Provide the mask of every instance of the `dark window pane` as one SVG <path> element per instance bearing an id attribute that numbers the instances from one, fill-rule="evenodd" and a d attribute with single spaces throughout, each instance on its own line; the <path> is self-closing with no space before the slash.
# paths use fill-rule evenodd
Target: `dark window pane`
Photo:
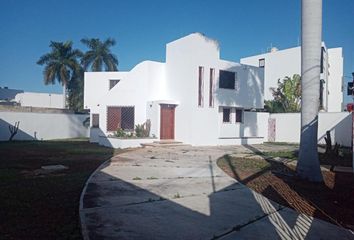
<path id="1" fill-rule="evenodd" d="M 121 114 L 121 128 L 124 130 L 133 130 L 134 128 L 134 107 L 122 107 Z"/>
<path id="2" fill-rule="evenodd" d="M 204 69 L 203 67 L 199 67 L 198 76 L 199 74 L 198 79 L 198 106 L 203 106 L 203 75 Z"/>
<path id="3" fill-rule="evenodd" d="M 209 107 L 213 107 L 214 105 L 213 93 L 214 79 L 214 70 L 212 67 L 210 70 L 210 76 L 209 91 Z"/>
<path id="4" fill-rule="evenodd" d="M 264 68 L 265 66 L 265 59 L 263 58 L 261 59 L 259 59 L 259 66 L 260 68 Z"/>
<path id="5" fill-rule="evenodd" d="M 324 57 L 325 49 L 323 46 L 321 49 L 321 56 L 320 69 L 320 73 L 323 73 L 324 71 Z"/>
<path id="6" fill-rule="evenodd" d="M 235 89 L 235 72 L 226 71 L 222 70 L 220 70 L 219 73 L 219 88 L 231 89 Z"/>
<path id="7" fill-rule="evenodd" d="M 353 82 L 348 82 L 347 89 L 347 95 L 353 95 L 353 91 L 354 93 L 353 88 Z"/>
<path id="8" fill-rule="evenodd" d="M 242 115 L 243 113 L 242 109 L 236 109 L 236 123 L 242 123 Z"/>
<path id="9" fill-rule="evenodd" d="M 109 90 L 110 90 L 121 80 L 110 80 L 109 83 Z"/>
<path id="10" fill-rule="evenodd" d="M 227 123 L 230 122 L 230 108 L 223 108 L 223 122 Z"/>

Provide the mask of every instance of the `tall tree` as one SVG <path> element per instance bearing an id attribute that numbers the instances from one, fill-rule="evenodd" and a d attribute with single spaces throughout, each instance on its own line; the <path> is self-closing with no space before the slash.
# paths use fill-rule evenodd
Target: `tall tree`
<path id="1" fill-rule="evenodd" d="M 76 73 L 75 74 L 70 81 L 68 85 L 68 99 L 67 104 L 69 108 L 70 109 L 75 111 L 76 112 L 82 112 L 83 110 L 83 102 L 84 94 L 83 96 L 84 88 L 84 72 L 82 68 L 81 70 Z"/>
<path id="2" fill-rule="evenodd" d="M 86 71 L 90 65 L 93 72 L 102 71 L 104 66 L 105 71 L 118 71 L 118 60 L 116 56 L 110 52 L 110 47 L 114 46 L 116 43 L 114 39 L 109 38 L 102 42 L 97 38 L 85 38 L 80 41 L 90 49 L 83 55 L 81 62 Z"/>
<path id="3" fill-rule="evenodd" d="M 301 78 L 299 74 L 294 74 L 292 78 L 286 76 L 282 81 L 278 80 L 278 88 L 271 88 L 272 93 L 274 100 L 265 101 L 265 107 L 268 111 L 273 112 L 300 112 L 301 88 Z"/>
<path id="4" fill-rule="evenodd" d="M 318 155 L 317 144 L 318 118 L 319 102 L 320 76 L 321 46 L 322 24 L 322 0 L 302 0 L 301 13 L 301 39 L 302 43 L 301 52 L 301 65 L 302 87 L 301 128 L 300 147 L 299 158 L 296 171 L 299 177 L 305 179 L 312 181 L 319 182 L 324 181 L 321 173 Z"/>
<path id="5" fill-rule="evenodd" d="M 72 41 L 60 42 L 51 41 L 49 47 L 51 48 L 51 52 L 43 55 L 36 63 L 40 65 L 45 65 L 43 73 L 44 78 L 44 82 L 46 85 L 51 84 L 55 84 L 56 81 L 63 85 L 63 89 L 64 107 L 66 107 L 66 99 L 67 95 L 66 93 L 68 85 L 70 81 L 81 69 L 78 59 L 83 55 L 79 50 L 72 48 Z"/>

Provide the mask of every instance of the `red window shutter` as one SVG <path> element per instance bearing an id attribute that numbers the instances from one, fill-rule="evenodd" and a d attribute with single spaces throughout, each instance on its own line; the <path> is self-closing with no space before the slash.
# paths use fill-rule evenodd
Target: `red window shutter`
<path id="1" fill-rule="evenodd" d="M 121 108 L 119 107 L 107 107 L 107 131 L 116 131 L 117 129 L 121 127 Z"/>

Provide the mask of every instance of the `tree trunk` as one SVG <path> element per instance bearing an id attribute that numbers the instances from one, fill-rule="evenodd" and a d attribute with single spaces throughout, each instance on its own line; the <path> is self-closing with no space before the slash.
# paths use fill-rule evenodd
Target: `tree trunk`
<path id="1" fill-rule="evenodd" d="M 67 107 L 67 88 L 66 84 L 63 84 L 63 108 L 66 109 Z"/>
<path id="2" fill-rule="evenodd" d="M 302 42 L 301 55 L 302 92 L 301 125 L 300 147 L 299 158 L 296 171 L 299 177 L 305 179 L 312 181 L 319 182 L 324 181 L 321 173 L 318 155 L 317 144 L 318 118 L 319 102 L 320 74 L 321 48 L 322 20 L 322 0 L 302 0 L 301 25 L 301 38 Z"/>

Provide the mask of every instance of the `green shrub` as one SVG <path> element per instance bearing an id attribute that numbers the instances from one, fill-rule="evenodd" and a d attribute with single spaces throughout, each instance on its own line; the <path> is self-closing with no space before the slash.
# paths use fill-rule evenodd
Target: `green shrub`
<path id="1" fill-rule="evenodd" d="M 127 137 L 127 133 L 121 128 L 118 128 L 114 134 L 115 137 Z"/>
<path id="2" fill-rule="evenodd" d="M 142 124 L 137 124 L 135 127 L 135 133 L 136 137 L 146 137 L 144 133 L 145 132 L 144 129 L 144 125 Z"/>

